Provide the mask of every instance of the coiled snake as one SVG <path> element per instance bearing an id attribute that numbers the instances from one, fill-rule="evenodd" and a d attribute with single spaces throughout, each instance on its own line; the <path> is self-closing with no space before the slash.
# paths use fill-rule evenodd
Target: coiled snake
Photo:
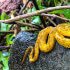
<path id="1" fill-rule="evenodd" d="M 55 42 L 55 40 L 61 45 L 67 48 L 70 48 L 70 39 L 69 39 L 64 36 L 70 37 L 70 24 L 60 24 L 55 27 L 53 27 L 51 26 L 44 29 L 39 32 L 37 40 L 34 48 L 32 46 L 28 47 L 23 58 L 22 63 L 23 63 L 29 50 L 31 49 L 31 52 L 29 56 L 29 60 L 30 62 L 34 62 L 38 59 L 39 53 L 39 49 L 44 52 L 49 52 L 53 49 Z M 47 43 L 46 44 L 47 35 L 48 37 Z M 34 53 L 34 57 L 33 55 Z"/>

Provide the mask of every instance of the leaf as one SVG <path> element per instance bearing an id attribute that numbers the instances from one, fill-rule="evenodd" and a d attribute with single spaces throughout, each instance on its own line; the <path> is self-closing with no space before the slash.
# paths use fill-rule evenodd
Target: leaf
<path id="1" fill-rule="evenodd" d="M 8 63 L 8 58 L 9 60 L 9 55 L 7 55 L 3 56 L 3 54 L 1 50 L 0 53 L 0 61 L 2 61 L 3 66 L 4 64 L 3 70 L 9 70 Z M 8 51 L 7 53 L 9 53 Z M 8 56 L 7 58 L 6 56 L 7 56 Z M 5 53 L 6 53 L 6 52 L 5 51 Z"/>
<path id="2" fill-rule="evenodd" d="M 30 23 L 35 24 L 37 24 L 35 23 L 40 24 L 41 22 L 39 16 L 37 16 L 33 18 L 35 19 Z"/>
<path id="3" fill-rule="evenodd" d="M 12 25 L 4 24 L 6 23 L 1 23 L 1 31 L 7 31 L 10 27 Z"/>
<path id="4" fill-rule="evenodd" d="M 6 45 L 9 45 L 13 43 L 13 40 L 14 34 L 12 35 L 13 34 L 8 34 L 6 40 Z"/>
<path id="5" fill-rule="evenodd" d="M 10 53 L 6 52 L 1 55 L 5 56 L 9 56 L 9 54 Z"/>
<path id="6" fill-rule="evenodd" d="M 6 31 L 7 24 L 1 23 L 1 31 Z"/>
<path id="7" fill-rule="evenodd" d="M 37 0 L 37 5 L 40 6 L 41 6 L 41 0 Z"/>
<path id="8" fill-rule="evenodd" d="M 9 16 L 5 13 L 4 12 L 1 16 L 1 20 L 4 20 L 9 19 Z"/>
<path id="9" fill-rule="evenodd" d="M 10 58 L 6 57 L 8 58 L 4 58 L 3 65 L 4 65 L 3 70 L 9 70 L 8 63 L 8 59 Z"/>
<path id="10" fill-rule="evenodd" d="M 35 12 L 36 10 L 36 8 L 34 6 L 32 9 L 32 12 Z"/>
<path id="11" fill-rule="evenodd" d="M 23 27 L 20 28 L 23 30 L 27 29 L 27 26 Z"/>
<path id="12" fill-rule="evenodd" d="M 48 7 L 39 6 L 39 9 L 46 9 Z"/>
<path id="13" fill-rule="evenodd" d="M 48 13 L 53 14 L 57 14 L 65 12 L 64 11 L 64 9 L 60 10 L 56 10 Z"/>
<path id="14" fill-rule="evenodd" d="M 2 23 L 1 24 L 1 31 L 4 31 L 2 30 L 7 31 L 9 29 L 10 25 Z M 9 16 L 5 13 L 4 12 L 1 16 L 1 20 L 4 20 L 9 19 Z"/>
<path id="15" fill-rule="evenodd" d="M 60 10 L 56 10 L 48 13 L 54 14 L 58 14 L 61 13 L 65 15 L 66 18 L 70 19 L 69 13 L 70 15 L 70 9 L 64 9 Z"/>
<path id="16" fill-rule="evenodd" d="M 27 13 L 31 13 L 31 9 L 29 9 L 28 8 Z"/>
<path id="17" fill-rule="evenodd" d="M 9 30 L 9 29 L 11 25 L 9 24 L 7 24 L 6 29 L 6 31 Z"/>

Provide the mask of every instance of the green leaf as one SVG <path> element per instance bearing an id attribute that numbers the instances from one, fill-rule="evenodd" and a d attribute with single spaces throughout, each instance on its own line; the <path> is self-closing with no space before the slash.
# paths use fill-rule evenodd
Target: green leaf
<path id="1" fill-rule="evenodd" d="M 11 35 L 13 34 L 8 34 L 6 40 L 6 45 L 9 45 L 13 43 L 13 40 L 12 42 L 14 35 L 15 34 Z"/>
<path id="2" fill-rule="evenodd" d="M 6 31 L 10 29 L 9 28 L 12 26 L 9 24 L 7 24 L 6 29 Z"/>
<path id="3" fill-rule="evenodd" d="M 3 65 L 4 65 L 3 70 L 9 70 L 8 63 L 8 59 L 10 58 L 4 58 Z"/>
<path id="4" fill-rule="evenodd" d="M 6 23 L 1 23 L 1 31 L 7 31 L 10 27 L 12 25 L 4 24 Z"/>
<path id="5" fill-rule="evenodd" d="M 8 24 L 1 23 L 1 31 L 4 31 L 2 30 L 6 31 L 6 28 Z"/>
<path id="6" fill-rule="evenodd" d="M 67 19 L 70 19 L 69 13 L 70 15 L 70 9 L 66 9 L 65 11 L 65 8 L 63 13 Z"/>
<path id="7" fill-rule="evenodd" d="M 66 18 L 70 19 L 69 13 L 70 15 L 70 9 L 64 9 L 60 10 L 56 10 L 48 13 L 54 14 L 58 14 L 61 13 L 65 15 Z"/>
<path id="8" fill-rule="evenodd" d="M 9 19 L 9 16 L 5 13 L 4 12 L 1 16 L 1 20 L 4 20 Z"/>
<path id="9" fill-rule="evenodd" d="M 36 8 L 34 6 L 32 9 L 32 12 L 35 12 L 36 10 Z"/>
<path id="10" fill-rule="evenodd" d="M 9 55 L 7 53 L 9 53 L 9 52 L 4 52 L 4 54 L 2 53 L 2 51 L 0 51 L 0 61 L 2 61 L 2 63 L 4 65 L 3 70 L 9 70 L 9 67 L 8 67 L 8 59 L 9 59 Z M 5 53 L 6 53 L 6 54 Z M 5 54 L 5 55 L 4 54 Z"/>
<path id="11" fill-rule="evenodd" d="M 40 24 L 41 22 L 39 16 L 35 16 L 33 21 L 30 23 L 35 24 Z"/>
<path id="12" fill-rule="evenodd" d="M 27 13 L 31 13 L 31 9 L 29 9 L 28 8 Z"/>
<path id="13" fill-rule="evenodd" d="M 5 56 L 9 56 L 9 54 L 10 53 L 6 52 L 1 55 Z"/>
<path id="14" fill-rule="evenodd" d="M 27 29 L 27 26 L 23 27 L 20 28 L 23 30 Z"/>
<path id="15" fill-rule="evenodd" d="M 56 10 L 48 13 L 53 14 L 57 14 L 65 12 L 64 11 L 64 9 L 60 10 Z"/>
<path id="16" fill-rule="evenodd" d="M 37 0 L 37 5 L 40 6 L 41 6 L 41 0 Z"/>
<path id="17" fill-rule="evenodd" d="M 1 31 L 4 31 L 2 30 L 7 31 L 11 25 L 6 24 L 2 23 L 1 24 Z M 1 16 L 1 20 L 4 20 L 9 19 L 9 16 L 5 13 L 4 12 Z"/>
<path id="18" fill-rule="evenodd" d="M 40 6 L 39 5 L 39 9 L 46 9 L 48 7 Z"/>

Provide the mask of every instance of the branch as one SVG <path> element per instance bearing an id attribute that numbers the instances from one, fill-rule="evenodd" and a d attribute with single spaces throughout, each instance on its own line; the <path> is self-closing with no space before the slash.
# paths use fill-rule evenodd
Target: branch
<path id="1" fill-rule="evenodd" d="M 35 24 L 26 23 L 22 22 L 24 23 L 17 21 L 13 22 L 15 23 L 6 23 L 9 24 L 16 24 L 20 26 L 21 27 L 27 26 L 39 29 L 43 29 L 43 27 L 41 25 Z"/>
<path id="2" fill-rule="evenodd" d="M 0 20 L 0 23 L 4 22 L 5 23 L 9 23 L 14 21 L 21 20 L 21 19 L 29 17 L 34 16 L 40 15 L 42 13 L 51 11 L 55 10 L 66 9 L 70 9 L 70 6 L 61 6 L 57 7 L 54 7 L 41 10 L 36 11 L 29 14 L 26 14 L 15 17 L 11 19 L 5 20 Z"/>
<path id="3" fill-rule="evenodd" d="M 25 30 L 21 30 L 23 31 L 32 32 L 36 31 L 40 31 L 40 29 L 29 29 L 31 30 L 27 29 Z"/>
<path id="4" fill-rule="evenodd" d="M 14 31 L 12 30 L 8 31 L 0 31 L 0 33 L 8 33 L 6 34 L 10 33 L 14 33 Z"/>
<path id="5" fill-rule="evenodd" d="M 69 21 L 70 23 L 70 19 L 63 18 L 54 14 L 46 14 L 42 13 L 41 16 L 46 16 L 55 18 L 60 19 L 65 21 Z"/>
<path id="6" fill-rule="evenodd" d="M 32 24 L 27 23 L 23 23 L 18 21 L 15 22 L 20 26 L 27 26 L 31 27 L 36 28 L 38 29 L 39 27 Z"/>
<path id="7" fill-rule="evenodd" d="M 24 5 L 20 11 L 19 12 L 19 16 L 26 7 L 30 0 L 27 0 L 26 4 L 24 4 Z"/>
<path id="8" fill-rule="evenodd" d="M 42 23 L 45 28 L 46 26 L 45 21 L 42 16 L 39 16 Z M 39 10 L 39 8 L 36 2 L 36 0 L 32 0 L 36 9 Z"/>
<path id="9" fill-rule="evenodd" d="M 20 31 L 21 31 L 21 27 L 20 26 L 16 24 L 14 30 L 15 38 Z"/>
<path id="10" fill-rule="evenodd" d="M 47 18 L 55 27 L 56 25 L 54 21 L 53 21 L 48 17 Z"/>
<path id="11" fill-rule="evenodd" d="M 20 15 L 22 13 L 23 9 L 25 9 L 30 0 L 27 0 L 26 4 L 24 5 L 17 15 Z M 1 46 L 3 44 L 6 39 L 7 34 L 5 32 L 5 34 L 0 44 Z M 12 24 L 8 31 L 12 29 L 14 25 L 15 24 Z"/>
<path id="12" fill-rule="evenodd" d="M 10 49 L 11 45 L 7 45 L 9 46 L 0 46 L 0 52 L 1 50 Z"/>
<path id="13" fill-rule="evenodd" d="M 31 30 L 27 29 L 25 30 L 20 30 L 23 31 L 31 32 L 34 31 L 39 31 L 41 29 L 29 29 Z M 0 33 L 4 33 L 2 34 L 6 33 L 9 34 L 10 33 L 14 33 L 14 30 L 10 30 L 12 31 L 0 31 Z"/>

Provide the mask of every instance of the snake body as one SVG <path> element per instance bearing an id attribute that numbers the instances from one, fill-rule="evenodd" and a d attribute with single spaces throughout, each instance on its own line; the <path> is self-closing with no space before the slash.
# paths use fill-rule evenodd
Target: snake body
<path id="1" fill-rule="evenodd" d="M 39 50 L 41 50 L 43 52 L 49 52 L 53 49 L 55 42 L 56 39 L 58 43 L 63 46 L 67 48 L 70 48 L 70 39 L 64 37 L 66 36 L 70 37 L 70 24 L 60 24 L 55 27 L 51 27 L 51 26 L 44 29 L 39 32 L 38 37 L 36 41 L 35 47 L 33 48 L 32 46 L 28 47 L 23 58 L 22 63 L 23 63 L 29 50 L 31 49 L 31 52 L 29 56 L 29 61 L 31 62 L 35 62 L 38 58 L 39 54 Z M 46 42 L 47 36 L 48 37 L 47 44 Z M 34 57 L 33 55 L 34 53 Z"/>
<path id="2" fill-rule="evenodd" d="M 70 24 L 59 24 L 61 25 L 57 25 L 56 28 L 57 32 L 56 30 L 55 37 L 56 39 L 59 44 L 67 48 L 70 48 L 70 39 L 65 37 L 65 36 L 70 37 Z"/>
<path id="3" fill-rule="evenodd" d="M 51 31 L 48 27 L 47 30 L 45 28 L 41 34 L 41 36 L 39 42 L 39 46 L 40 50 L 44 52 L 48 52 L 52 50 L 55 43 L 55 40 L 54 35 L 56 31 L 56 28 L 52 28 Z M 48 36 L 48 40 L 46 44 L 47 35 Z M 48 32 L 48 33 L 47 34 L 47 32 Z M 48 34 L 49 34 L 50 35 L 48 35 Z"/>

